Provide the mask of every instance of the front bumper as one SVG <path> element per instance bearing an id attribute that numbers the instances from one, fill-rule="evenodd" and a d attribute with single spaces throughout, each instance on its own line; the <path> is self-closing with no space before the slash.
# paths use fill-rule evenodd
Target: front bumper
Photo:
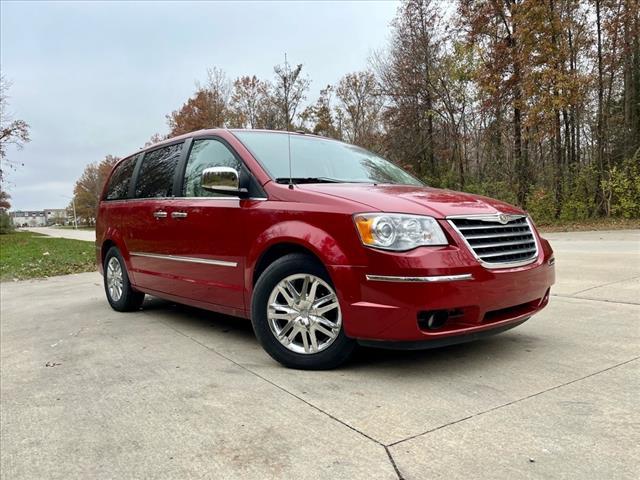
<path id="1" fill-rule="evenodd" d="M 452 245 L 435 249 L 418 249 L 400 254 L 372 251 L 368 266 L 330 266 L 329 270 L 337 290 L 342 310 L 343 324 L 346 335 L 366 343 L 384 341 L 395 347 L 394 342 L 418 342 L 420 348 L 425 348 L 425 342 L 434 342 L 434 346 L 469 340 L 481 334 L 495 333 L 518 325 L 546 306 L 549 299 L 550 287 L 555 281 L 553 254 L 548 242 L 538 238 L 540 248 L 538 258 L 531 264 L 516 268 L 492 270 L 481 266 L 466 248 Z M 430 329 L 420 320 L 433 311 L 447 312 L 447 320 L 440 328 Z"/>
<path id="2" fill-rule="evenodd" d="M 426 340 L 406 341 L 370 340 L 358 340 L 359 344 L 366 347 L 370 347 L 399 350 L 421 350 L 437 348 L 479 340 L 505 331 L 515 327 L 527 321 L 530 317 L 526 317 L 517 321 L 513 321 L 501 326 L 495 326 L 491 329 L 453 335 L 440 338 L 430 338 Z"/>

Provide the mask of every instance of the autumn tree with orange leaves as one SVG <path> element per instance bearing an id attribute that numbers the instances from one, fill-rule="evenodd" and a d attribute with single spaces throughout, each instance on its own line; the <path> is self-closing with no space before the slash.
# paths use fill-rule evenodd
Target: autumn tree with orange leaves
<path id="1" fill-rule="evenodd" d="M 275 123 L 272 101 L 269 94 L 270 86 L 268 82 L 259 79 L 254 75 L 240 77 L 234 81 L 230 104 L 228 125 L 237 128 L 275 128 Z"/>
<path id="2" fill-rule="evenodd" d="M 300 130 L 356 144 L 375 151 L 406 168 L 430 185 L 479 193 L 525 207 L 541 223 L 582 220 L 600 216 L 640 218 L 640 51 L 639 0 L 457 0 L 444 9 L 437 0 L 403 0 L 390 27 L 388 45 L 371 56 L 369 68 L 344 75 L 309 99 L 311 80 L 301 62 L 275 65 L 272 79 L 261 79 L 249 72 L 230 82 L 220 68 L 209 69 L 207 81 L 179 108 L 167 116 L 170 136 L 213 127 Z M 155 134 L 152 141 L 164 139 L 165 134 Z"/>
<path id="3" fill-rule="evenodd" d="M 225 74 L 220 69 L 215 68 L 208 70 L 208 80 L 205 86 L 198 85 L 195 94 L 179 109 L 166 116 L 170 130 L 170 136 L 175 136 L 201 129 L 224 127 L 228 120 L 228 111 L 231 87 Z"/>
<path id="4" fill-rule="evenodd" d="M 79 222 L 88 225 L 94 225 L 97 213 L 98 204 L 106 181 L 114 165 L 118 162 L 119 158 L 108 154 L 102 161 L 92 163 L 86 166 L 83 173 L 76 183 L 74 189 L 74 198 L 76 213 Z"/>

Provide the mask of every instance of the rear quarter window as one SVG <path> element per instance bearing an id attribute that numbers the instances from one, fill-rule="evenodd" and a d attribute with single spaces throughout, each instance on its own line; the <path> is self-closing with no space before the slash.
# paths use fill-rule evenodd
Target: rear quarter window
<path id="1" fill-rule="evenodd" d="M 113 200 L 126 199 L 128 196 L 130 183 L 138 155 L 125 159 L 117 165 L 113 173 L 110 178 L 105 197 L 106 200 Z"/>

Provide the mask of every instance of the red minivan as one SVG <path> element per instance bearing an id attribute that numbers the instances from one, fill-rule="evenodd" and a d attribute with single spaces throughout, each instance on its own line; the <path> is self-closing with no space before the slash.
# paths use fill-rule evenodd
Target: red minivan
<path id="1" fill-rule="evenodd" d="M 213 311 L 251 319 L 258 341 L 274 359 L 286 366 L 307 369 L 334 368 L 346 360 L 358 344 L 377 347 L 419 349 L 470 341 L 520 325 L 547 304 L 555 277 L 553 252 L 524 211 L 499 201 L 476 195 L 431 188 L 397 166 L 362 148 L 313 135 L 271 131 L 214 129 L 198 131 L 156 144 L 118 162 L 107 182 L 99 208 L 96 233 L 97 261 L 103 275 L 107 300 L 116 311 L 138 310 L 147 294 Z"/>

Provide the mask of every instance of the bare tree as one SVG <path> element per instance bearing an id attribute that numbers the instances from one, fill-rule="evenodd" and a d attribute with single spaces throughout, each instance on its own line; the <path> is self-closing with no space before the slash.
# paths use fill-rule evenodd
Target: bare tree
<path id="1" fill-rule="evenodd" d="M 30 127 L 24 120 L 14 119 L 8 111 L 8 90 L 11 85 L 3 76 L 0 76 L 0 182 L 2 182 L 6 173 L 6 167 L 15 168 L 15 163 L 7 158 L 7 147 L 12 144 L 17 148 L 21 148 L 30 141 L 29 133 Z"/>
<path id="2" fill-rule="evenodd" d="M 315 104 L 310 105 L 300 114 L 304 127 L 315 134 L 338 139 L 342 139 L 342 135 L 340 129 L 339 120 L 336 115 L 332 104 L 333 98 L 334 87 L 328 84 L 327 87 L 321 90 L 319 97 Z"/>
<path id="3" fill-rule="evenodd" d="M 437 91 L 434 75 L 441 46 L 441 28 L 437 5 L 431 0 L 409 0 L 402 3 L 392 24 L 392 35 L 389 49 L 386 55 L 379 55 L 376 67 L 382 89 L 388 100 L 389 107 L 385 111 L 385 122 L 388 130 L 386 149 L 410 164 L 419 175 L 437 178 L 439 165 L 436 164 L 436 113 Z"/>
<path id="4" fill-rule="evenodd" d="M 284 129 L 288 130 L 293 128 L 293 121 L 296 115 L 297 110 L 300 105 L 306 98 L 306 93 L 309 88 L 310 80 L 302 74 L 303 65 L 299 64 L 293 68 L 285 61 L 284 65 L 277 65 L 274 67 L 275 77 L 275 82 L 272 89 L 272 100 L 277 110 L 279 118 L 278 127 Z"/>
<path id="5" fill-rule="evenodd" d="M 159 133 L 154 133 L 145 143 L 143 147 L 144 148 L 146 148 L 162 141 L 168 138 L 168 136 L 167 135 L 163 135 Z"/>
<path id="6" fill-rule="evenodd" d="M 269 91 L 270 87 L 269 83 L 259 79 L 254 75 L 239 77 L 234 83 L 230 103 L 230 126 L 238 128 L 268 128 L 269 109 L 272 108 L 269 96 Z"/>
<path id="7" fill-rule="evenodd" d="M 374 75 L 370 70 L 346 74 L 340 81 L 336 89 L 336 97 L 340 101 L 336 109 L 341 120 L 341 131 L 346 141 L 368 148 L 375 149 L 381 132 L 381 112 L 383 105 L 383 99 Z"/>
<path id="8" fill-rule="evenodd" d="M 181 108 L 166 116 L 171 131 L 169 135 L 174 136 L 201 129 L 223 127 L 227 125 L 229 112 L 228 108 L 231 90 L 231 86 L 223 71 L 217 68 L 208 70 L 208 79 L 205 85 L 196 84 L 196 92 Z"/>

